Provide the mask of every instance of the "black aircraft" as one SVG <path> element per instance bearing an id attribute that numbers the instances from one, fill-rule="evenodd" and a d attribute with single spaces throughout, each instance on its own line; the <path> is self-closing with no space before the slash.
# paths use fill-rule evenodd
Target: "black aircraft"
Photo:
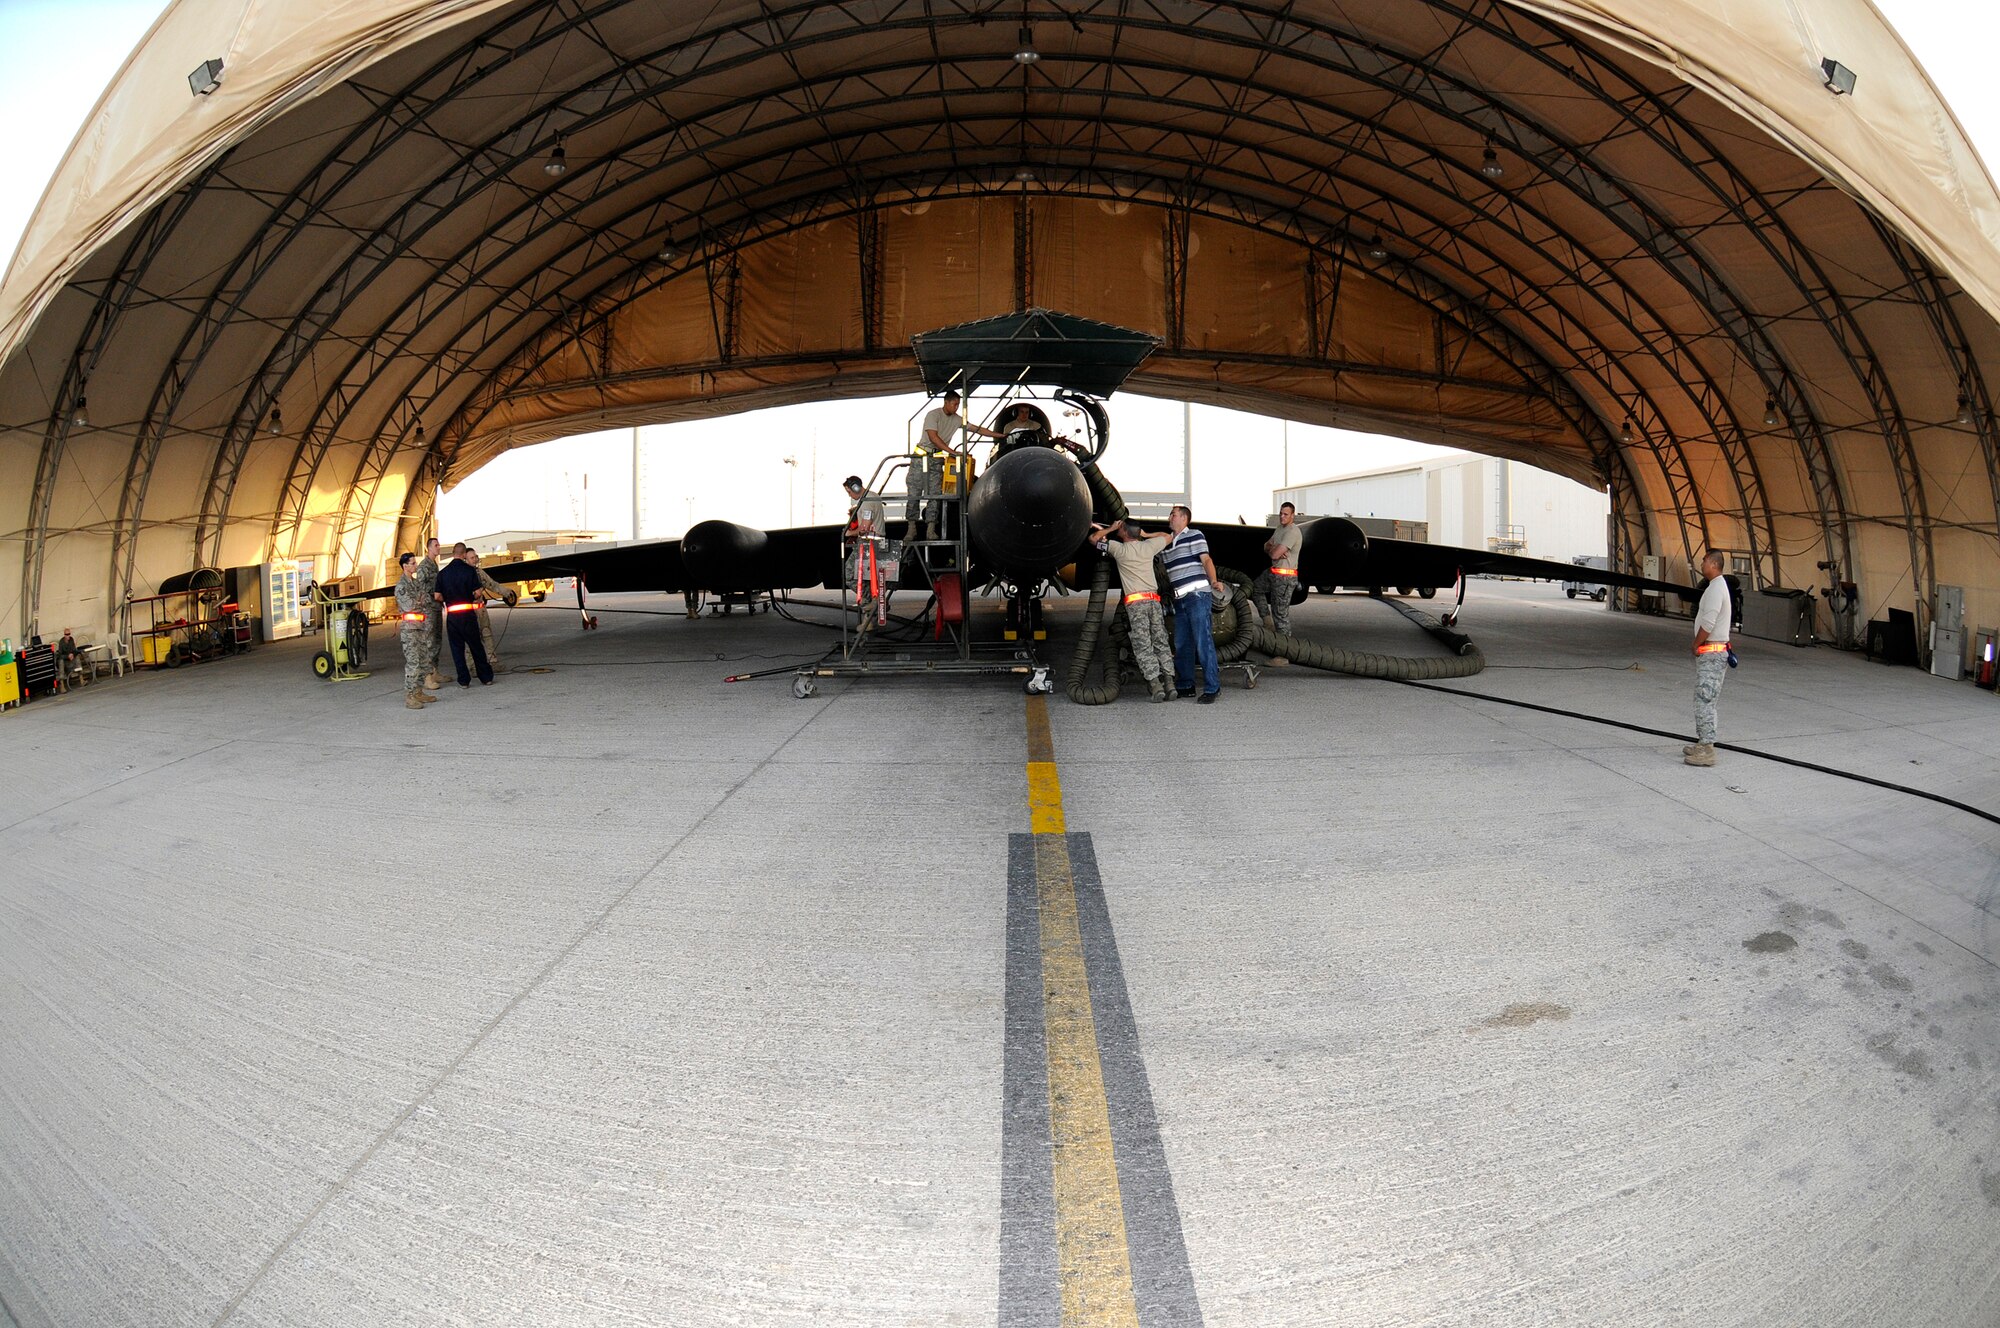
<path id="1" fill-rule="evenodd" d="M 964 498 L 962 516 L 971 561 L 958 583 L 967 591 L 994 586 L 1018 601 L 1037 602 L 1064 569 L 1096 557 L 1086 542 L 1092 520 L 1108 520 L 1120 500 L 1100 467 L 1111 437 L 1103 402 L 1159 343 L 1151 336 L 1063 314 L 1031 310 L 917 335 L 912 344 L 930 393 L 987 389 L 1012 393 L 1026 386 L 1052 387 L 1055 400 L 1078 409 L 1089 425 L 1084 446 L 1055 438 L 1039 408 L 1002 404 L 1004 437 Z M 569 575 L 596 592 L 660 591 L 725 597 L 842 586 L 843 525 L 765 531 L 715 519 L 692 525 L 682 538 L 551 556 L 493 570 L 494 579 L 505 581 Z M 1611 571 L 1487 551 L 1368 536 L 1345 517 L 1304 521 L 1298 591 L 1349 588 L 1433 595 L 1480 574 L 1577 581 L 1688 596 L 1689 588 Z M 1216 564 L 1253 577 L 1267 568 L 1267 527 L 1198 521 Z M 891 522 L 891 536 L 907 535 L 906 522 Z M 903 586 L 926 588 L 906 570 Z"/>

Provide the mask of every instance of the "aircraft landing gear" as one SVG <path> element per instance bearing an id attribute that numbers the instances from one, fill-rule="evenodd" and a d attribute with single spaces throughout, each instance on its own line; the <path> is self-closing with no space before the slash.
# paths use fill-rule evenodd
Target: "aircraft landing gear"
<path id="1" fill-rule="evenodd" d="M 1047 695 L 1053 692 L 1053 684 L 1048 666 L 1035 666 L 1025 686 L 1025 692 L 1030 695 Z"/>
<path id="2" fill-rule="evenodd" d="M 1464 603 L 1466 591 L 1466 577 L 1460 568 L 1456 581 L 1456 601 L 1453 608 L 1442 616 L 1441 622 L 1446 629 L 1455 628 Z"/>

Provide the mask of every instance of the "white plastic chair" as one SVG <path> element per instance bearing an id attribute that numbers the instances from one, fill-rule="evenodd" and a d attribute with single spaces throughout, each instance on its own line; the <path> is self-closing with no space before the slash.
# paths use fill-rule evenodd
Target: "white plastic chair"
<path id="1" fill-rule="evenodd" d="M 130 667 L 130 657 L 127 644 L 122 637 L 113 637 L 110 641 L 103 643 L 99 652 L 92 657 L 92 672 L 100 674 L 107 671 L 116 676 L 122 676 Z"/>

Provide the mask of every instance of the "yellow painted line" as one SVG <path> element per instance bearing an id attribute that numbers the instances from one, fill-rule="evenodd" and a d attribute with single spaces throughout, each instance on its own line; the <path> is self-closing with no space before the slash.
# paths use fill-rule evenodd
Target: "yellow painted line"
<path id="1" fill-rule="evenodd" d="M 1028 760 L 1027 773 L 1031 831 L 1035 834 L 1062 834 L 1066 832 L 1059 775 L 1055 759 L 1045 695 L 1033 695 L 1027 701 Z"/>
<path id="2" fill-rule="evenodd" d="M 1035 837 L 1045 1039 L 1048 1074 L 1057 1264 L 1064 1328 L 1138 1328 L 1138 1318 L 1122 1202 L 1075 893 L 1045 698 L 1038 695 L 1028 700 L 1028 775 L 1031 821 Z"/>

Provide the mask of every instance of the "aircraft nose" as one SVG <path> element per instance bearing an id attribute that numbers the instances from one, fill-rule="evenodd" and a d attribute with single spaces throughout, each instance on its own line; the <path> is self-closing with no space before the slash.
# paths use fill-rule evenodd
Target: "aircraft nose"
<path id="1" fill-rule="evenodd" d="M 1047 448 L 1027 447 L 1003 456 L 977 481 L 969 497 L 966 516 L 968 532 L 979 555 L 1015 575 L 1045 575 L 1073 555 L 1090 527 L 1091 503 L 1088 487 L 1078 467 L 1063 455 Z"/>

